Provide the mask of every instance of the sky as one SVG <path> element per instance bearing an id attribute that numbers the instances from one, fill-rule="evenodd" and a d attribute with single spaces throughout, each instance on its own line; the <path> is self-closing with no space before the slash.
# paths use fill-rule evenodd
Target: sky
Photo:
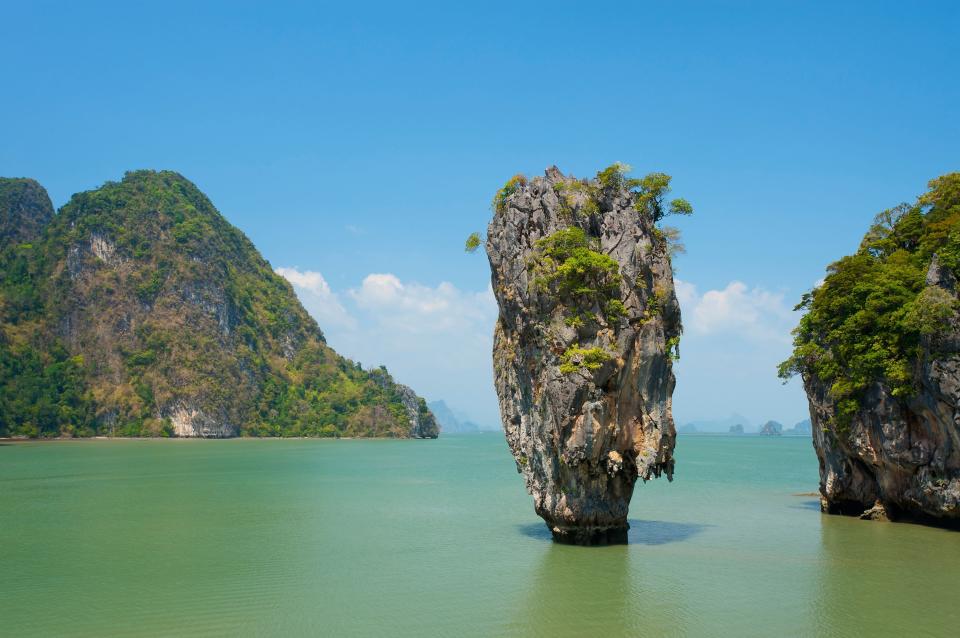
<path id="1" fill-rule="evenodd" d="M 794 2 L 468 3 L 24 2 L 0 1 L 0 175 L 36 177 L 59 207 L 72 195 L 139 168 L 174 169 L 195 182 L 295 288 L 336 349 L 367 367 L 383 364 L 402 382 L 491 428 L 499 423 L 489 358 L 496 313 L 485 256 L 463 254 L 463 239 L 488 224 L 492 193 L 517 171 L 536 176 L 551 164 L 582 178 L 618 160 L 632 165 L 637 175 L 656 170 L 673 174 L 674 194 L 692 202 L 696 214 L 679 222 L 688 252 L 674 261 L 685 328 L 673 407 L 678 423 L 741 414 L 756 425 L 770 418 L 790 424 L 807 416 L 800 383 L 780 384 L 774 366 L 789 354 L 794 303 L 823 276 L 826 264 L 854 250 L 875 213 L 920 195 L 929 179 L 960 168 L 960 4 L 953 2 Z"/>

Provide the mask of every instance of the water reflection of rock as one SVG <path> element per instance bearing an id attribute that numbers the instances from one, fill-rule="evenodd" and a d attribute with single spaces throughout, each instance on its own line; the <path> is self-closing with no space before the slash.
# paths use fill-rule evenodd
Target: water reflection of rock
<path id="1" fill-rule="evenodd" d="M 628 548 L 622 545 L 588 549 L 552 544 L 550 531 L 537 522 L 537 537 L 544 536 L 543 554 L 538 566 L 531 571 L 527 595 L 516 608 L 516 612 L 506 628 L 506 634 L 529 636 L 574 636 L 637 635 L 644 623 L 640 607 L 644 592 L 635 589 L 630 577 Z"/>
<path id="2" fill-rule="evenodd" d="M 620 636 L 668 635 L 692 622 L 690 603 L 682 578 L 665 575 L 662 551 L 651 547 L 686 541 L 705 529 L 707 525 L 658 521 L 630 520 L 629 544 L 600 547 L 580 547 L 554 544 L 549 530 L 539 522 L 520 526 L 520 534 L 543 542 L 536 545 L 542 552 L 539 561 L 529 574 L 526 596 L 518 601 L 514 615 L 505 625 L 505 634 L 531 636 Z M 651 552 L 658 557 L 651 566 Z"/>
<path id="3" fill-rule="evenodd" d="M 630 520 L 627 538 L 627 544 L 658 545 L 686 540 L 702 531 L 708 526 L 704 524 L 645 520 Z M 519 531 L 526 536 L 547 541 L 552 539 L 551 532 L 540 523 L 530 523 L 518 527 Z"/>

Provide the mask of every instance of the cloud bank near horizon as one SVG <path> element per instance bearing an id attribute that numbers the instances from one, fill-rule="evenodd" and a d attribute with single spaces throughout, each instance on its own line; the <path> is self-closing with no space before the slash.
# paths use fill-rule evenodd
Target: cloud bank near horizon
<path id="1" fill-rule="evenodd" d="M 491 355 L 493 326 L 498 312 L 492 290 L 464 291 L 445 281 L 433 286 L 403 281 L 393 273 L 370 273 L 355 287 L 338 292 L 332 290 L 320 272 L 282 266 L 275 271 L 290 282 L 307 311 L 317 320 L 331 346 L 343 355 L 361 363 L 368 368 L 383 364 L 401 382 L 410 386 L 429 401 L 442 400 L 486 428 L 499 428 L 498 406 L 493 388 Z"/>
<path id="2" fill-rule="evenodd" d="M 320 272 L 282 266 L 275 271 L 291 283 L 308 312 L 318 321 L 332 347 L 342 354 L 369 367 L 385 364 L 394 376 L 430 400 L 444 399 L 450 406 L 489 428 L 499 427 L 499 416 L 492 380 L 492 333 L 498 310 L 492 289 L 465 291 L 444 280 L 434 286 L 402 280 L 393 273 L 369 273 L 356 287 L 334 292 Z M 791 423 L 806 417 L 806 403 L 798 383 L 782 384 L 775 374 L 776 365 L 790 353 L 790 331 L 799 317 L 785 300 L 785 293 L 771 291 L 734 280 L 722 288 L 700 292 L 694 283 L 676 279 L 676 293 L 681 306 L 685 331 L 681 345 L 681 358 L 675 366 L 678 382 L 674 397 L 674 412 L 678 425 L 693 420 L 722 418 L 738 411 L 758 423 L 770 418 Z"/>
<path id="3" fill-rule="evenodd" d="M 685 329 L 681 344 L 681 358 L 674 367 L 678 380 L 673 403 L 677 424 L 695 420 L 712 420 L 740 412 L 756 423 L 772 419 L 791 424 L 807 417 L 807 403 L 800 384 L 795 380 L 785 384 L 776 376 L 777 365 L 790 355 L 792 340 L 791 331 L 799 319 L 799 313 L 794 312 L 783 291 L 775 292 L 734 280 L 721 289 L 713 289 L 700 293 L 693 283 L 677 279 L 675 284 Z"/>

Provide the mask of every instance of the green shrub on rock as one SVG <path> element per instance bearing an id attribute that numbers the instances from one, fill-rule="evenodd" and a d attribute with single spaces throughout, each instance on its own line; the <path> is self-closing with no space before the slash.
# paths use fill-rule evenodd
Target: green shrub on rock
<path id="1" fill-rule="evenodd" d="M 581 228 L 571 227 L 560 230 L 537 242 L 538 258 L 533 268 L 537 276 L 535 281 L 543 290 L 554 289 L 562 296 L 589 298 L 593 298 L 599 295 L 609 295 L 618 290 L 621 279 L 617 263 L 609 256 L 594 250 L 596 242 L 589 239 Z"/>
<path id="2" fill-rule="evenodd" d="M 520 187 L 527 183 L 527 178 L 522 174 L 516 174 L 506 182 L 504 186 L 495 194 L 491 206 L 494 211 L 498 212 L 502 211 L 506 203 L 507 198 L 515 192 Z"/>
<path id="3" fill-rule="evenodd" d="M 573 345 L 563 352 L 560 358 L 560 364 L 559 368 L 561 373 L 567 374 L 579 371 L 584 369 L 593 371 L 599 368 L 612 357 L 607 351 L 599 347 L 595 347 L 587 349 L 582 348 L 577 345 Z"/>

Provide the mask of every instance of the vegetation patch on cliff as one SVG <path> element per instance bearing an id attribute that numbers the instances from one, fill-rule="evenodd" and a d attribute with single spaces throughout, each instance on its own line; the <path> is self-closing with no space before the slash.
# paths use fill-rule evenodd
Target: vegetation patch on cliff
<path id="1" fill-rule="evenodd" d="M 606 361 L 610 360 L 611 356 L 609 352 L 599 347 L 587 348 L 583 348 L 577 345 L 573 345 L 563 352 L 560 358 L 560 371 L 565 374 L 573 373 L 583 369 L 590 370 L 595 370 L 600 368 Z"/>
<path id="2" fill-rule="evenodd" d="M 876 381 L 886 384 L 894 396 L 908 397 L 916 393 L 917 368 L 925 355 L 925 343 L 932 344 L 957 313 L 955 297 L 938 286 L 926 286 L 925 278 L 935 255 L 940 266 L 955 276 L 960 268 L 960 173 L 951 173 L 930 181 L 929 190 L 912 205 L 904 204 L 878 214 L 856 253 L 831 264 L 823 284 L 804 295 L 796 310 L 807 310 L 794 332 L 794 353 L 778 367 L 780 376 L 786 380 L 795 374 L 810 375 L 829 385 L 836 408 L 836 423 L 842 430 L 860 408 L 865 390 Z"/>
<path id="3" fill-rule="evenodd" d="M 494 197 L 491 206 L 496 213 L 502 211 L 508 198 L 521 187 L 527 183 L 527 178 L 522 174 L 516 174 L 505 183 L 505 185 L 498 190 Z"/>
<path id="4" fill-rule="evenodd" d="M 596 250 L 599 243 L 596 239 L 588 237 L 582 228 L 570 227 L 556 232 L 536 242 L 535 256 L 530 266 L 534 276 L 534 283 L 542 293 L 555 294 L 559 300 L 569 302 L 571 314 L 567 319 L 568 325 L 580 325 L 590 314 L 593 307 L 599 308 L 606 322 L 613 323 L 625 315 L 625 307 L 619 298 L 620 286 L 622 279 L 617 262 L 609 256 Z"/>

